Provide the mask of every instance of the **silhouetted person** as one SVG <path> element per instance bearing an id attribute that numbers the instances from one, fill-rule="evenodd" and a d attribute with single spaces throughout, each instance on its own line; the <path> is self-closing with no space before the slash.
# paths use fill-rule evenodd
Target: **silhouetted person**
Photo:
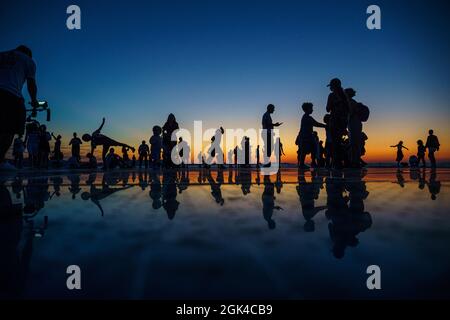
<path id="1" fill-rule="evenodd" d="M 172 149 L 176 146 L 177 142 L 176 141 L 172 141 L 172 133 L 180 128 L 179 127 L 179 126 L 174 115 L 171 113 L 162 128 L 163 140 L 163 160 L 165 165 L 168 166 L 173 166 L 173 164 L 171 160 L 171 155 Z"/>
<path id="2" fill-rule="evenodd" d="M 128 167 L 129 165 L 129 163 L 130 159 L 128 154 L 129 148 L 125 146 L 122 146 L 122 158 L 124 162 Z"/>
<path id="3" fill-rule="evenodd" d="M 313 140 L 311 151 L 311 158 L 312 160 L 311 167 L 316 168 L 320 166 L 319 161 L 320 156 L 320 152 L 319 139 L 317 131 L 313 131 L 313 137 L 312 142 Z"/>
<path id="4" fill-rule="evenodd" d="M 360 162 L 362 167 L 368 166 L 367 165 L 367 164 L 362 158 L 366 153 L 365 145 L 367 140 L 368 140 L 368 136 L 363 132 L 361 134 L 361 155 Z"/>
<path id="5" fill-rule="evenodd" d="M 260 145 L 257 145 L 256 152 L 256 166 L 259 167 L 260 167 Z"/>
<path id="6" fill-rule="evenodd" d="M 273 210 L 284 210 L 279 206 L 275 206 L 275 190 L 274 185 L 271 181 L 269 175 L 264 175 L 264 190 L 262 195 L 263 209 L 263 217 L 267 222 L 268 228 L 272 230 L 276 228 L 276 224 L 272 217 L 273 217 Z"/>
<path id="7" fill-rule="evenodd" d="M 326 114 L 323 119 L 323 121 L 325 125 L 326 136 L 325 145 L 325 166 L 326 168 L 330 168 L 331 166 L 332 152 L 333 141 L 332 139 L 330 126 L 331 116 L 330 114 Z"/>
<path id="8" fill-rule="evenodd" d="M 271 115 L 275 111 L 275 107 L 272 103 L 267 106 L 267 110 L 264 114 L 262 118 L 262 127 L 265 132 L 265 134 L 263 130 L 263 140 L 265 144 L 264 147 L 264 163 L 265 167 L 270 166 L 270 158 L 272 153 L 272 149 L 274 134 L 273 130 L 274 128 L 282 125 L 282 123 L 277 122 L 273 123 Z"/>
<path id="9" fill-rule="evenodd" d="M 435 155 L 434 155 L 436 151 L 439 151 L 440 144 L 438 138 L 434 134 L 433 130 L 429 130 L 429 135 L 425 146 L 428 150 L 428 156 L 430 160 L 431 164 L 431 167 L 434 168 L 436 167 L 436 162 Z"/>
<path id="10" fill-rule="evenodd" d="M 320 127 L 325 129 L 326 125 L 320 123 L 315 120 L 311 115 L 313 112 L 313 104 L 308 102 L 302 103 L 302 110 L 304 111 L 304 115 L 302 117 L 300 125 L 300 137 L 299 141 L 300 155 L 300 159 L 299 164 L 300 168 L 308 168 L 305 164 L 306 155 L 315 152 L 314 150 L 316 147 L 314 138 L 313 133 L 313 127 Z"/>
<path id="11" fill-rule="evenodd" d="M 362 122 L 358 112 L 359 104 L 353 99 L 356 95 L 356 91 L 351 88 L 346 88 L 345 92 L 349 100 L 349 116 L 348 127 L 350 143 L 350 155 L 351 166 L 354 168 L 360 168 L 361 166 L 360 160 L 361 156 L 362 146 L 361 148 L 362 142 L 361 140 L 362 136 Z"/>
<path id="12" fill-rule="evenodd" d="M 80 146 L 82 143 L 81 139 L 78 138 L 76 132 L 74 132 L 73 135 L 73 137 L 69 143 L 70 146 L 71 144 L 71 149 L 72 157 L 75 157 L 78 161 L 78 163 L 81 159 L 80 154 Z"/>
<path id="13" fill-rule="evenodd" d="M 282 156 L 285 156 L 285 151 L 284 153 L 283 145 L 280 139 L 278 137 L 278 156 L 280 167 L 282 163 Z"/>
<path id="14" fill-rule="evenodd" d="M 21 45 L 15 49 L 4 52 L 0 52 L 0 103 L 1 107 L 0 126 L 0 170 L 15 170 L 16 168 L 5 161 L 5 156 L 13 141 L 15 134 L 24 135 L 26 116 L 24 100 L 22 94 L 22 89 L 25 82 L 27 82 L 27 88 L 31 101 L 32 107 L 38 107 L 37 94 L 37 88 L 35 78 L 36 66 L 32 58 L 32 51 L 25 46 Z"/>
<path id="15" fill-rule="evenodd" d="M 49 141 L 50 141 L 52 137 L 51 137 L 50 133 L 47 132 L 47 129 L 45 125 L 41 125 L 40 128 L 39 152 L 39 166 L 42 168 L 48 168 L 48 163 L 50 151 L 50 146 Z"/>
<path id="16" fill-rule="evenodd" d="M 181 166 L 184 167 L 190 163 L 190 148 L 187 142 L 182 139 L 184 138 L 180 137 L 179 136 L 179 140 L 177 148 L 178 148 L 178 152 L 181 162 Z"/>
<path id="17" fill-rule="evenodd" d="M 114 169 L 120 166 L 121 161 L 120 157 L 116 154 L 114 148 L 110 148 L 108 153 L 105 158 L 104 163 L 105 170 Z"/>
<path id="18" fill-rule="evenodd" d="M 421 160 L 422 162 L 422 167 L 426 168 L 426 163 L 425 158 L 426 148 L 422 140 L 418 140 L 417 142 L 418 148 L 417 157 L 418 161 L 418 165 L 420 165 Z"/>
<path id="19" fill-rule="evenodd" d="M 63 159 L 63 155 L 61 151 L 61 139 L 62 139 L 61 135 L 55 136 L 52 131 L 51 135 L 55 140 L 53 154 L 53 160 L 55 160 L 58 167 L 60 164 L 60 163 Z"/>
<path id="20" fill-rule="evenodd" d="M 150 151 L 149 147 L 146 143 L 144 139 L 138 149 L 139 157 L 139 168 L 143 167 L 142 166 L 143 160 L 144 162 L 145 169 L 149 168 L 148 167 L 148 159 Z"/>
<path id="21" fill-rule="evenodd" d="M 403 151 L 402 151 L 403 149 L 410 150 L 407 147 L 403 146 L 403 141 L 398 141 L 400 142 L 396 145 L 390 146 L 393 148 L 397 148 L 397 158 L 396 156 L 397 167 L 400 167 L 402 161 L 404 157 Z"/>
<path id="22" fill-rule="evenodd" d="M 153 131 L 153 135 L 150 139 L 151 151 L 151 160 L 153 169 L 159 168 L 161 160 L 161 151 L 163 147 L 163 142 L 161 137 L 162 129 L 160 126 L 154 126 L 152 130 Z"/>
<path id="23" fill-rule="evenodd" d="M 126 147 L 130 149 L 134 152 L 135 150 L 134 148 L 128 145 L 114 140 L 100 133 L 105 123 L 105 118 L 103 118 L 102 122 L 99 128 L 92 133 L 92 135 L 86 134 L 82 136 L 83 141 L 91 143 L 91 153 L 93 154 L 96 147 L 99 146 L 103 146 L 102 153 L 102 159 L 105 166 L 106 155 L 109 152 L 111 147 L 115 146 L 122 147 Z"/>
<path id="24" fill-rule="evenodd" d="M 223 163 L 223 151 L 221 147 L 221 142 L 224 131 L 223 127 L 219 127 L 221 128 L 217 129 L 214 135 L 211 139 L 211 145 L 208 150 L 208 156 L 206 161 L 208 165 L 212 164 L 214 158 L 215 158 L 218 165 L 222 165 Z"/>
<path id="25" fill-rule="evenodd" d="M 26 128 L 26 133 L 25 142 L 26 148 L 28 152 L 28 158 L 31 168 L 37 167 L 40 164 L 38 163 L 39 157 L 39 139 L 40 137 L 39 124 L 35 119 L 29 123 L 27 123 Z"/>
<path id="26" fill-rule="evenodd" d="M 22 139 L 22 135 L 19 135 L 14 139 L 13 148 L 14 164 L 16 168 L 21 169 L 23 166 L 23 154 L 25 150 L 25 144 L 23 140 Z"/>
<path id="27" fill-rule="evenodd" d="M 342 87 L 340 79 L 335 78 L 330 81 L 329 85 L 331 92 L 328 97 L 326 111 L 330 113 L 330 132 L 332 140 L 332 159 L 333 167 L 337 169 L 342 168 L 343 164 L 344 151 L 342 148 L 342 140 L 346 132 L 349 109 L 348 99 Z"/>

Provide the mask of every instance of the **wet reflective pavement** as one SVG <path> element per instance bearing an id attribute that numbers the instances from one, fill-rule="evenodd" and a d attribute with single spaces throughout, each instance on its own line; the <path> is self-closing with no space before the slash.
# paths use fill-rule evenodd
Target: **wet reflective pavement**
<path id="1" fill-rule="evenodd" d="M 5 298 L 245 298 L 284 298 L 288 299 L 323 298 L 450 298 L 450 252 L 450 169 L 402 170 L 373 168 L 366 171 L 329 172 L 325 170 L 303 171 L 284 169 L 278 175 L 260 176 L 257 171 L 248 169 L 153 171 L 75 172 L 24 172 L 0 176 L 0 297 Z M 82 290 L 68 290 L 66 269 L 70 264 L 81 267 Z M 367 290 L 368 265 L 378 265 L 381 269 L 381 290 Z"/>

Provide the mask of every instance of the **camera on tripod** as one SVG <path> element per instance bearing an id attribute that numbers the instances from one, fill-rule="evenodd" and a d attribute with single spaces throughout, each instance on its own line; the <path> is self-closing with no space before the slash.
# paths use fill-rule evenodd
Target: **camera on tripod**
<path id="1" fill-rule="evenodd" d="M 30 114 L 27 118 L 27 122 L 30 122 L 32 119 L 37 117 L 38 112 L 42 112 L 45 111 L 46 113 L 46 121 L 50 121 L 51 119 L 51 111 L 48 105 L 48 102 L 46 101 L 40 101 L 37 106 L 34 106 L 30 109 L 25 110 L 28 112 L 30 112 Z M 29 104 L 31 105 L 31 101 Z"/>

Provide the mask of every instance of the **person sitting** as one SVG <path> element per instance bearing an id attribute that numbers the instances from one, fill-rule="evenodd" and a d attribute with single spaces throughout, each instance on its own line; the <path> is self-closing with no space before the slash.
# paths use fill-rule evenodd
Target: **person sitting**
<path id="1" fill-rule="evenodd" d="M 110 148 L 108 153 L 105 158 L 104 166 L 106 170 L 113 169 L 117 168 L 120 164 L 121 163 L 121 159 L 115 152 L 114 148 Z"/>

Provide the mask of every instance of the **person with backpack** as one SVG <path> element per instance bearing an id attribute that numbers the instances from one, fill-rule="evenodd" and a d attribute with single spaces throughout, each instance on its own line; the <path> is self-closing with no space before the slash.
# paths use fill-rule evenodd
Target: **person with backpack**
<path id="1" fill-rule="evenodd" d="M 362 136 L 362 129 L 363 127 L 362 122 L 367 121 L 368 117 L 368 108 L 362 104 L 354 100 L 354 98 L 356 95 L 356 91 L 352 88 L 346 88 L 345 92 L 348 98 L 349 104 L 349 116 L 348 127 L 350 142 L 350 158 L 351 166 L 355 168 L 361 168 Z"/>

